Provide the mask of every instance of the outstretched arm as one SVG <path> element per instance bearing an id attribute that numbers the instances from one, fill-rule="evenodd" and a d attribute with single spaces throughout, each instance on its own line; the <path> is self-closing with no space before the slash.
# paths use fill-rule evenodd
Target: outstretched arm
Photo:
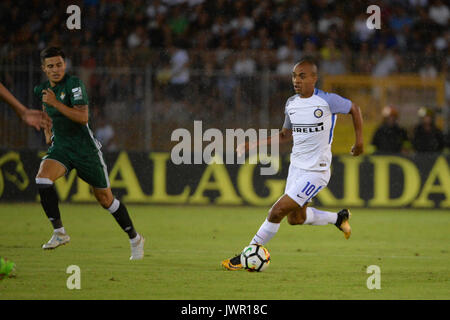
<path id="1" fill-rule="evenodd" d="M 52 143 L 51 139 L 52 135 L 51 126 L 43 126 L 43 128 L 45 139 L 46 144 L 49 145 Z M 43 111 L 44 114 L 48 116 L 45 109 L 45 108 L 44 104 L 42 107 Z"/>
<path id="2" fill-rule="evenodd" d="M 351 149 L 351 153 L 353 156 L 357 156 L 363 153 L 364 149 L 363 142 L 363 133 L 362 129 L 363 125 L 363 121 L 362 114 L 360 108 L 355 104 L 353 102 L 349 113 L 352 115 L 353 124 L 355 131 L 355 143 Z"/>
<path id="3" fill-rule="evenodd" d="M 238 145 L 236 151 L 239 157 L 243 155 L 245 152 L 253 149 L 261 145 L 270 145 L 274 143 L 284 144 L 291 141 L 292 139 L 292 130 L 287 128 L 283 127 L 281 131 L 277 134 L 273 136 L 271 136 L 266 139 L 260 139 L 256 141 L 242 143 L 242 144 Z"/>
<path id="4" fill-rule="evenodd" d="M 11 106 L 16 113 L 26 124 L 35 128 L 38 130 L 46 124 L 42 122 L 47 122 L 50 120 L 45 116 L 42 111 L 29 109 L 26 107 L 19 101 L 15 98 L 9 90 L 0 83 L 0 99 L 4 101 Z"/>

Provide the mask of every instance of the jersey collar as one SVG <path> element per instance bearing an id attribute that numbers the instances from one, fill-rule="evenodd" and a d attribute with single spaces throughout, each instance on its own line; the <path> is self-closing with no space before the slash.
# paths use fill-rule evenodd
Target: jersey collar
<path id="1" fill-rule="evenodd" d="M 65 83 L 65 82 L 67 79 L 68 75 L 66 73 L 64 76 L 59 82 L 55 83 L 55 86 L 53 88 L 55 88 L 59 86 L 64 83 Z M 51 84 L 49 80 L 48 79 L 49 87 L 52 88 L 51 86 Z"/>

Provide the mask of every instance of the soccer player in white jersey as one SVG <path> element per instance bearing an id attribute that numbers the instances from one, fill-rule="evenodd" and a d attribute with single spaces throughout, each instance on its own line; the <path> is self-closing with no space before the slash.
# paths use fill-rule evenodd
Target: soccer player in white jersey
<path id="1" fill-rule="evenodd" d="M 287 100 L 285 108 L 285 121 L 280 134 L 258 142 L 241 144 L 237 148 L 238 155 L 264 144 L 293 142 L 290 165 L 285 192 L 270 209 L 267 217 L 249 244 L 265 245 L 279 230 L 281 220 L 286 216 L 290 225 L 322 225 L 333 224 L 344 233 L 344 237 L 348 239 L 352 233 L 349 221 L 351 214 L 348 209 L 342 209 L 339 213 L 323 211 L 307 206 L 312 198 L 317 195 L 319 191 L 326 187 L 330 178 L 330 167 L 332 158 L 331 149 L 331 144 L 333 140 L 333 133 L 338 113 L 348 114 L 352 116 L 355 133 L 355 143 L 351 149 L 351 155 L 357 156 L 363 153 L 362 116 L 360 108 L 349 100 L 333 93 L 327 93 L 316 88 L 317 77 L 317 66 L 311 58 L 305 58 L 294 66 L 292 74 L 292 82 L 296 94 Z M 222 261 L 222 265 L 229 270 L 239 270 L 243 268 L 240 261 L 240 254 L 232 258 Z"/>

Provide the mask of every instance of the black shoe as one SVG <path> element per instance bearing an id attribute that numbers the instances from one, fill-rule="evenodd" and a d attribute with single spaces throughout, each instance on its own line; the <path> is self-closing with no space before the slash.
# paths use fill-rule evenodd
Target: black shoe
<path id="1" fill-rule="evenodd" d="M 227 269 L 230 270 L 234 271 L 243 269 L 240 258 L 240 254 L 230 259 L 225 259 L 227 260 L 222 261 L 222 266 Z"/>
<path id="2" fill-rule="evenodd" d="M 351 232 L 351 227 L 348 221 L 351 217 L 351 212 L 347 209 L 343 209 L 337 213 L 337 220 L 335 224 L 337 228 L 343 232 L 344 236 L 347 240 L 350 236 L 352 231 Z"/>

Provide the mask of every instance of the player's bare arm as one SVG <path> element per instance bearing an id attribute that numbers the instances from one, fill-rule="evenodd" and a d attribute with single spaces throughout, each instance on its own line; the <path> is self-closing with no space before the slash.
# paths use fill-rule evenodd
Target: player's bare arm
<path id="1" fill-rule="evenodd" d="M 36 110 L 30 109 L 26 107 L 19 101 L 15 98 L 9 90 L 0 83 L 0 99 L 4 101 L 11 106 L 18 116 L 28 125 L 33 127 L 38 130 L 45 126 L 50 125 L 51 121 L 49 117 L 40 110 Z"/>
<path id="2" fill-rule="evenodd" d="M 45 125 L 47 126 L 43 126 L 43 128 L 45 139 L 46 144 L 49 145 L 51 144 L 51 138 L 52 134 L 51 129 L 51 125 Z M 46 112 L 45 107 L 46 106 L 42 105 L 43 112 L 48 116 Z"/>
<path id="3" fill-rule="evenodd" d="M 353 156 L 357 156 L 363 153 L 364 149 L 363 144 L 363 131 L 362 133 L 363 121 L 362 114 L 360 108 L 355 104 L 353 102 L 349 113 L 352 115 L 353 123 L 355 131 L 355 143 L 351 149 L 351 153 Z"/>
<path id="4" fill-rule="evenodd" d="M 240 156 L 244 154 L 244 153 L 257 147 L 263 145 L 270 145 L 274 142 L 276 142 L 280 144 L 281 145 L 292 141 L 292 130 L 287 128 L 283 127 L 279 134 L 277 134 L 273 136 L 271 136 L 266 139 L 260 139 L 256 141 L 242 143 L 242 144 L 238 145 L 236 151 L 239 157 Z"/>
<path id="5" fill-rule="evenodd" d="M 73 121 L 84 125 L 88 123 L 89 118 L 88 107 L 87 105 L 78 105 L 71 108 L 65 105 L 61 102 L 57 100 L 55 93 L 50 89 L 45 89 L 41 92 L 43 92 L 42 101 L 51 106 L 55 108 L 68 118 Z"/>

